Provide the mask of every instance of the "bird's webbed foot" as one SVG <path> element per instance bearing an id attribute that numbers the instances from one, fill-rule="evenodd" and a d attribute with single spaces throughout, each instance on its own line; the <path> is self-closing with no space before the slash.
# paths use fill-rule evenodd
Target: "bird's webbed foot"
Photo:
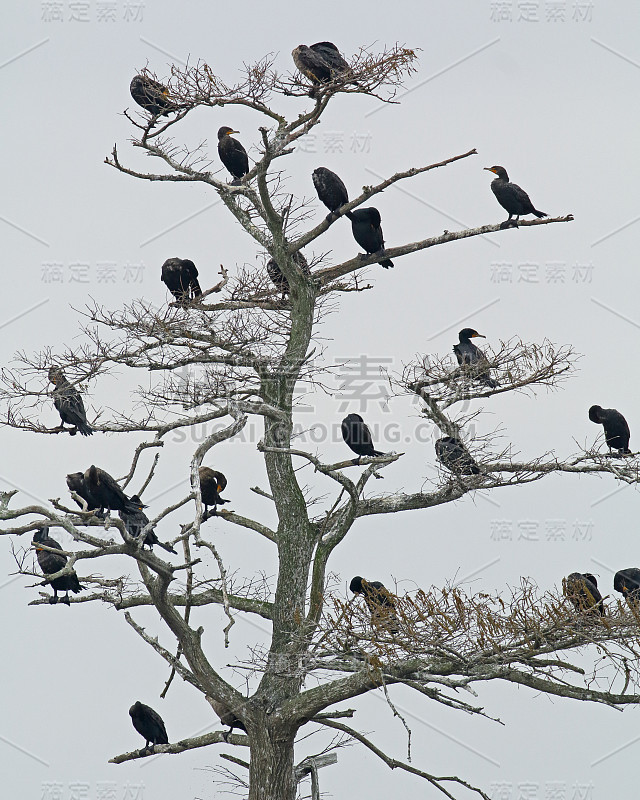
<path id="1" fill-rule="evenodd" d="M 361 456 L 358 456 L 358 458 L 352 460 L 352 464 L 358 466 L 356 465 L 360 465 L 361 461 Z"/>
<path id="2" fill-rule="evenodd" d="M 500 224 L 500 229 L 504 230 L 513 227 L 518 228 L 518 224 L 517 220 L 511 219 L 511 218 L 507 220 Z"/>
<path id="3" fill-rule="evenodd" d="M 48 601 L 49 604 L 57 604 L 58 600 L 57 594 L 56 596 L 54 593 L 54 596 L 49 598 Z"/>
<path id="4" fill-rule="evenodd" d="M 70 604 L 70 599 L 67 592 L 64 598 L 61 599 L 61 602 L 65 604 L 70 607 L 71 603 Z"/>

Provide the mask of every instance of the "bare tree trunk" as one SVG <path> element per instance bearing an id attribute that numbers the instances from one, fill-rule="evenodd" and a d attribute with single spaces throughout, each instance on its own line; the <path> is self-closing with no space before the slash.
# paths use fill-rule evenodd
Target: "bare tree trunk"
<path id="1" fill-rule="evenodd" d="M 251 731 L 250 787 L 248 800 L 296 800 L 296 783 L 294 767 L 294 747 L 295 731 L 273 730 L 267 725 Z"/>

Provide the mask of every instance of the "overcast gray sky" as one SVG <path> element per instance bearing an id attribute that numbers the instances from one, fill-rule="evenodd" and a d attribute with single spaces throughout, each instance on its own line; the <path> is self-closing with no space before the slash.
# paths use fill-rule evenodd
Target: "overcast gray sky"
<path id="1" fill-rule="evenodd" d="M 573 213 L 576 221 L 476 238 L 398 259 L 394 270 L 368 269 L 375 290 L 342 298 L 340 311 L 324 323 L 328 360 L 359 359 L 397 371 L 417 353 L 449 353 L 459 329 L 469 324 L 487 336 L 488 347 L 510 338 L 571 344 L 583 355 L 576 374 L 559 392 L 491 397 L 477 424 L 481 434 L 498 427 L 524 458 L 552 450 L 563 458 L 600 433 L 586 416 L 593 403 L 622 410 L 637 439 L 639 381 L 632 349 L 638 341 L 638 137 L 638 4 L 540 0 L 415 3 L 324 2 L 321 7 L 289 2 L 265 4 L 71 1 L 17 3 L 5 3 L 0 63 L 5 107 L 2 228 L 7 279 L 2 305 L 2 364 L 10 363 L 14 353 L 78 342 L 79 311 L 91 297 L 114 309 L 138 297 L 166 303 L 159 267 L 168 256 L 190 257 L 198 266 L 203 287 L 215 284 L 220 263 L 233 272 L 259 255 L 254 245 L 205 186 L 139 183 L 102 163 L 115 142 L 128 164 L 154 166 L 129 146 L 130 77 L 143 65 L 166 77 L 170 64 L 203 59 L 230 83 L 241 65 L 273 51 L 279 70 L 291 69 L 290 51 L 299 44 L 332 39 L 348 57 L 362 45 L 402 44 L 421 49 L 419 67 L 394 107 L 360 96 L 338 97 L 315 132 L 286 161 L 290 191 L 313 198 L 311 171 L 322 164 L 338 172 L 352 192 L 389 174 L 477 148 L 479 155 L 388 189 L 376 199 L 388 246 L 504 219 L 482 167 L 501 163 L 537 206 L 552 215 Z M 2 588 L 5 652 L 0 747 L 6 796 L 37 800 L 205 800 L 216 796 L 207 767 L 220 763 L 218 747 L 117 766 L 107 758 L 142 745 L 126 711 L 136 698 L 162 713 L 171 741 L 214 728 L 210 707 L 190 688 L 176 681 L 166 701 L 158 700 L 168 670 L 116 613 L 97 606 L 28 607 L 36 592 L 24 577 L 5 577 Z M 640 564 L 636 528 L 637 493 L 608 479 L 561 476 L 422 512 L 360 521 L 330 563 L 343 594 L 354 573 L 408 590 L 462 578 L 473 591 L 503 588 L 528 575 L 548 589 L 573 570 L 595 572 L 610 593 L 613 571 Z M 414 765 L 438 774 L 457 774 L 507 800 L 601 800 L 635 791 L 638 713 L 550 699 L 508 686 L 482 686 L 480 703 L 507 726 L 450 712 L 398 688 L 392 694 L 412 724 Z M 2 485 L 21 489 L 20 502 L 66 496 L 65 474 L 97 463 L 118 477 L 126 472 L 138 437 L 41 437 L 4 429 Z M 382 384 L 374 375 L 364 414 L 386 449 L 406 449 L 405 457 L 385 471 L 384 491 L 416 489 L 436 474 L 431 432 L 416 443 L 417 408 L 405 399 L 381 402 Z M 437 793 L 410 776 L 395 774 L 357 747 L 339 752 L 339 765 L 321 771 L 321 789 L 333 795 L 435 797 Z M 260 457 L 251 441 L 225 443 L 208 457 L 228 475 L 233 509 L 269 519 L 272 510 L 248 488 L 266 484 Z M 248 150 L 259 142 L 259 115 L 233 108 L 197 111 L 172 132 L 191 147 L 204 139 L 214 156 L 217 128 L 230 124 Z M 273 550 L 243 530 L 207 523 L 231 571 L 275 572 Z M 184 494 L 194 439 L 165 446 L 156 478 L 145 497 L 153 513 Z M 218 608 L 199 613 L 216 667 L 244 660 L 249 642 L 265 639 L 264 625 L 239 621 L 225 652 Z M 356 725 L 399 759 L 406 755 L 403 728 L 377 695 L 358 699 Z M 346 411 L 362 411 L 359 399 L 340 397 L 338 373 L 333 398 L 311 398 L 312 411 L 300 414 L 301 425 L 338 422 Z M 347 222 L 340 221 L 314 246 L 336 263 L 357 252 Z M 128 401 L 124 387 L 147 379 L 92 384 L 89 408 L 124 407 Z M 329 462 L 345 456 L 345 445 L 336 438 L 316 445 Z M 150 612 L 135 615 L 151 634 L 171 642 Z M 157 532 L 169 538 L 189 515 L 185 509 Z M 2 574 L 15 571 L 8 540 L 1 541 Z M 278 98 L 278 110 L 294 116 L 306 103 Z M 300 746 L 300 755 L 322 748 L 318 736 Z M 55 425 L 55 410 L 45 406 L 42 418 Z M 316 222 L 327 212 L 317 203 Z"/>

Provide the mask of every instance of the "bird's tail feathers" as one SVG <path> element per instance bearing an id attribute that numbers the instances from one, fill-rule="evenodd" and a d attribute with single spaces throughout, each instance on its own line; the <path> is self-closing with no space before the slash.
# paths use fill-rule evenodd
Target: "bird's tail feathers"
<path id="1" fill-rule="evenodd" d="M 549 216 L 547 213 L 539 211 L 534 209 L 533 213 L 534 213 L 536 217 L 540 218 Z"/>
<path id="2" fill-rule="evenodd" d="M 380 262 L 378 262 L 382 267 L 386 269 L 395 267 L 392 261 L 388 259 L 385 260 Z"/>
<path id="3" fill-rule="evenodd" d="M 157 544 L 161 547 L 166 551 L 173 554 L 177 555 L 177 553 L 174 548 L 169 545 L 169 544 L 158 541 Z"/>
<path id="4" fill-rule="evenodd" d="M 191 282 L 191 286 L 193 293 L 194 297 L 201 296 L 202 292 L 201 288 L 197 279 L 193 279 Z"/>
<path id="5" fill-rule="evenodd" d="M 77 427 L 80 434 L 84 436 L 88 436 L 92 435 L 94 431 L 92 427 L 88 423 L 80 422 Z"/>

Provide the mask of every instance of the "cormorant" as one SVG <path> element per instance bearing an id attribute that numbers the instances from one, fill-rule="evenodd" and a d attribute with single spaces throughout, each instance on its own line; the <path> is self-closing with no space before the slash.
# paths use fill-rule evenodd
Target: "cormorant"
<path id="1" fill-rule="evenodd" d="M 85 472 L 83 477 L 88 491 L 102 513 L 103 509 L 122 511 L 131 514 L 136 514 L 140 506 L 127 497 L 113 477 L 100 468 L 92 465 Z"/>
<path id="2" fill-rule="evenodd" d="M 167 259 L 162 266 L 161 279 L 165 284 L 176 300 L 181 303 L 186 303 L 203 294 L 197 279 L 198 271 L 193 261 L 186 259 L 181 259 L 176 257 Z"/>
<path id="3" fill-rule="evenodd" d="M 397 618 L 395 611 L 395 598 L 380 581 L 368 581 L 360 576 L 355 576 L 350 583 L 350 590 L 357 594 L 362 594 L 366 604 L 371 614 L 373 624 L 388 623 L 392 623 L 390 630 L 394 633 L 398 631 Z"/>
<path id="4" fill-rule="evenodd" d="M 144 75 L 139 75 L 134 76 L 130 84 L 130 93 L 135 102 L 147 111 L 153 116 L 162 115 L 167 115 L 171 112 L 176 110 L 176 106 L 169 98 L 169 89 L 160 83 Z"/>
<path id="5" fill-rule="evenodd" d="M 49 381 L 54 384 L 55 388 L 52 393 L 54 405 L 60 416 L 62 422 L 61 429 L 65 431 L 64 423 L 70 424 L 74 428 L 69 431 L 71 435 L 75 435 L 78 431 L 85 436 L 93 435 L 93 428 L 88 424 L 84 405 L 80 394 L 76 389 L 66 378 L 63 370 L 52 365 L 48 372 Z"/>
<path id="6" fill-rule="evenodd" d="M 343 438 L 348 447 L 359 456 L 355 463 L 359 463 L 362 456 L 368 456 L 373 457 L 386 455 L 384 453 L 374 449 L 370 432 L 362 417 L 355 413 L 351 413 L 344 418 L 341 424 L 341 429 Z"/>
<path id="7" fill-rule="evenodd" d="M 381 225 L 381 218 L 377 209 L 373 207 L 359 208 L 351 212 L 350 217 L 352 224 L 352 233 L 357 243 L 369 254 L 376 254 L 380 251 L 384 250 L 384 240 Z M 386 259 L 377 263 L 386 268 L 394 267 L 392 260 Z"/>
<path id="8" fill-rule="evenodd" d="M 572 573 L 563 580 L 563 592 L 573 605 L 577 612 L 596 612 L 605 617 L 605 611 L 603 599 L 597 587 L 597 580 L 591 573 Z"/>
<path id="9" fill-rule="evenodd" d="M 338 209 L 349 201 L 347 190 L 343 182 L 337 174 L 324 167 L 319 167 L 314 170 L 312 177 L 313 183 L 319 198 L 324 205 L 332 212 L 327 216 L 327 220 L 332 221 L 337 215 Z M 347 212 L 346 216 L 352 218 L 352 212 Z"/>
<path id="10" fill-rule="evenodd" d="M 633 609 L 638 611 L 640 607 L 640 569 L 636 568 L 627 568 L 617 572 L 614 577 L 614 589 L 623 594 L 628 605 Z"/>
<path id="11" fill-rule="evenodd" d="M 505 168 L 501 166 L 493 166 L 485 169 L 497 175 L 491 184 L 491 188 L 500 205 L 509 213 L 508 220 L 501 224 L 501 228 L 513 226 L 518 227 L 518 219 L 520 215 L 533 214 L 540 219 L 549 215 L 534 208 L 527 193 L 517 185 L 510 182 Z M 513 215 L 517 216 L 515 222 L 512 219 Z"/>
<path id="12" fill-rule="evenodd" d="M 455 473 L 465 475 L 472 475 L 481 474 L 481 470 L 475 461 L 468 452 L 462 441 L 453 437 L 447 436 L 435 441 L 435 447 L 436 457 L 445 468 Z"/>
<path id="13" fill-rule="evenodd" d="M 209 517 L 208 506 L 213 506 L 212 516 L 217 513 L 217 505 L 231 502 L 220 497 L 220 493 L 225 490 L 227 484 L 227 480 L 223 473 L 204 466 L 199 467 L 199 473 L 201 497 L 205 510 L 203 521 Z"/>
<path id="14" fill-rule="evenodd" d="M 100 503 L 93 495 L 89 489 L 83 473 L 77 472 L 66 475 L 66 482 L 70 492 L 74 492 L 86 501 L 88 510 L 100 510 Z M 76 502 L 81 509 L 83 505 L 76 500 Z"/>
<path id="15" fill-rule="evenodd" d="M 296 68 L 315 85 L 329 82 L 349 70 L 349 65 L 341 55 L 336 45 L 330 42 L 319 42 L 310 46 L 302 45 L 297 46 L 291 53 Z M 316 93 L 312 90 L 309 95 L 314 98 Z"/>
<path id="16" fill-rule="evenodd" d="M 137 700 L 129 710 L 133 725 L 137 732 L 141 734 L 145 740 L 145 747 L 142 752 L 147 751 L 152 752 L 156 744 L 168 744 L 168 738 L 163 720 L 158 713 L 148 706 Z"/>
<path id="17" fill-rule="evenodd" d="M 226 743 L 234 728 L 237 728 L 247 733 L 247 730 L 244 724 L 236 715 L 233 710 L 229 709 L 225 704 L 209 696 L 206 698 L 220 719 L 222 724 L 229 726 L 229 730 L 222 735 Z"/>
<path id="18" fill-rule="evenodd" d="M 121 511 L 117 512 L 124 523 L 126 529 L 130 536 L 137 538 L 141 533 L 145 526 L 149 523 L 149 519 L 143 511 L 144 506 L 138 495 L 132 495 L 130 501 L 138 506 L 138 510 L 134 513 L 129 513 Z M 177 553 L 171 546 L 160 541 L 154 531 L 152 527 L 145 536 L 143 544 L 149 546 L 152 550 L 155 543 L 168 552 L 178 555 Z"/>
<path id="19" fill-rule="evenodd" d="M 66 555 L 49 552 L 38 548 L 38 544 L 62 551 L 63 549 L 57 541 L 48 536 L 49 526 L 44 526 L 34 533 L 32 543 L 35 547 L 38 563 L 42 571 L 46 575 L 54 574 L 64 568 L 68 560 Z M 54 596 L 48 600 L 50 604 L 56 604 L 58 600 L 58 591 L 65 591 L 65 597 L 60 601 L 70 606 L 68 591 L 77 593 L 84 589 L 80 584 L 75 571 L 70 575 L 63 575 L 53 580 L 50 584 L 54 592 Z"/>
<path id="20" fill-rule="evenodd" d="M 602 424 L 604 428 L 605 438 L 607 444 L 610 450 L 617 449 L 619 455 L 632 454 L 629 448 L 630 430 L 627 421 L 621 413 L 615 409 L 604 409 L 597 405 L 593 405 L 589 410 L 588 414 L 591 421 L 597 424 Z"/>
<path id="21" fill-rule="evenodd" d="M 459 344 L 453 345 L 453 350 L 460 366 L 474 366 L 473 375 L 482 383 L 491 388 L 495 388 L 500 385 L 490 377 L 490 373 L 488 368 L 489 364 L 485 354 L 469 339 L 477 337 L 487 338 L 471 328 L 465 328 L 459 332 Z M 484 368 L 485 364 L 487 367 L 486 371 Z"/>
<path id="22" fill-rule="evenodd" d="M 275 259 L 271 258 L 266 265 L 267 272 L 271 280 L 280 292 L 281 290 L 284 300 L 290 289 L 287 278 L 285 277 Z M 293 255 L 293 259 L 305 275 L 310 275 L 310 270 L 306 258 L 300 251 L 296 251 Z"/>
<path id="23" fill-rule="evenodd" d="M 237 140 L 232 138 L 230 134 L 240 132 L 228 127 L 221 127 L 218 132 L 218 150 L 219 156 L 223 164 L 233 177 L 232 185 L 240 185 L 242 177 L 249 172 L 249 165 L 247 152 L 241 143 Z"/>

